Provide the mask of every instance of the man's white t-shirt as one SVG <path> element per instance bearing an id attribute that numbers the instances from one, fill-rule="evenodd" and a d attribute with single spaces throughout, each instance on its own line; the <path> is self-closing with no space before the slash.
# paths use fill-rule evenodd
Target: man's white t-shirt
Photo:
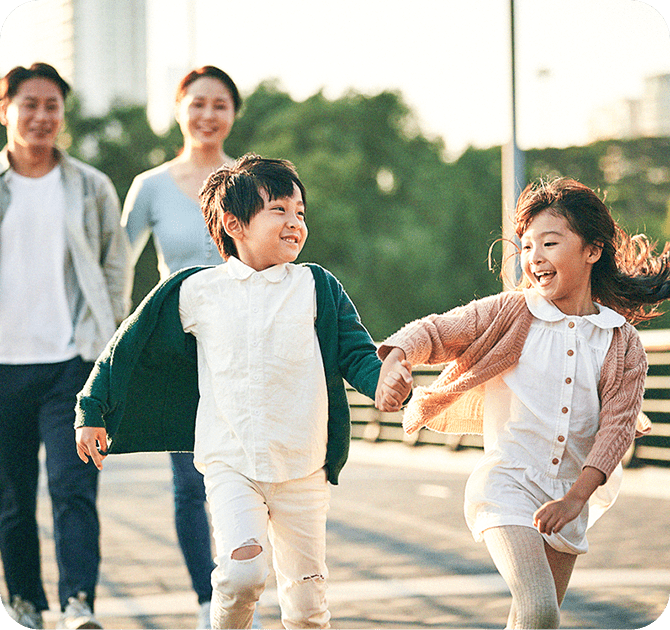
<path id="1" fill-rule="evenodd" d="M 65 275 L 69 257 L 66 244 L 65 217 L 65 194 L 61 176 L 61 167 L 57 166 L 46 175 L 38 178 L 24 177 L 10 170 L 5 178 L 10 190 L 10 203 L 0 226 L 0 364 L 55 363 L 73 358 L 77 353 L 73 337 L 73 307 L 69 304 L 65 286 Z"/>

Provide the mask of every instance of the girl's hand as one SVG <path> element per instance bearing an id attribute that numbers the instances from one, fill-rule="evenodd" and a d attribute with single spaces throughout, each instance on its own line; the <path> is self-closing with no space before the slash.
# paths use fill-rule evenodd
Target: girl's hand
<path id="1" fill-rule="evenodd" d="M 82 427 L 76 429 L 76 444 L 77 454 L 84 463 L 88 463 L 90 457 L 95 465 L 100 471 L 103 467 L 102 462 L 107 455 L 106 453 L 107 445 L 107 434 L 104 427 Z"/>
<path id="2" fill-rule="evenodd" d="M 375 405 L 380 411 L 389 412 L 394 412 L 399 410 L 411 391 L 413 382 L 411 371 L 411 365 L 405 358 L 404 352 L 399 348 L 394 348 L 388 355 L 382 364 L 375 397 Z"/>
<path id="3" fill-rule="evenodd" d="M 576 518 L 581 512 L 585 503 L 578 499 L 572 499 L 567 496 L 562 499 L 547 502 L 535 512 L 534 516 L 533 523 L 540 533 L 549 535 L 560 532 L 565 525 Z"/>
<path id="4" fill-rule="evenodd" d="M 540 533 L 550 534 L 559 532 L 568 523 L 578 516 L 595 490 L 606 481 L 605 473 L 591 466 L 585 466 L 573 485 L 562 499 L 547 502 L 535 512 L 533 522 Z"/>

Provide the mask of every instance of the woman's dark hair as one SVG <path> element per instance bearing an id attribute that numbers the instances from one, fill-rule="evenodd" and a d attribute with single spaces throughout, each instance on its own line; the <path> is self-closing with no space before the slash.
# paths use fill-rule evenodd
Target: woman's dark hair
<path id="1" fill-rule="evenodd" d="M 520 239 L 535 216 L 545 210 L 565 218 L 573 232 L 580 236 L 586 245 L 594 245 L 601 249 L 601 256 L 593 266 L 591 277 L 591 292 L 594 300 L 618 312 L 633 323 L 648 320 L 660 314 L 655 307 L 670 295 L 670 245 L 666 244 L 661 255 L 655 255 L 655 245 L 643 234 L 629 236 L 614 221 L 608 208 L 592 189 L 575 180 L 567 178 L 557 178 L 550 181 L 541 181 L 529 184 L 521 194 L 516 205 L 515 220 L 515 233 Z M 521 282 L 521 286 L 527 286 L 525 277 Z"/>
<path id="2" fill-rule="evenodd" d="M 242 100 L 236 85 L 230 76 L 222 70 L 214 66 L 206 65 L 191 71 L 183 77 L 178 86 L 176 94 L 176 102 L 179 103 L 184 97 L 189 86 L 197 80 L 204 77 L 212 78 L 220 81 L 229 91 L 233 100 L 235 114 L 241 109 Z"/>
<path id="3" fill-rule="evenodd" d="M 55 68 L 47 63 L 38 62 L 33 64 L 28 68 L 21 66 L 16 66 L 5 75 L 0 81 L 0 102 L 11 101 L 18 91 L 22 83 L 27 80 L 35 78 L 42 78 L 50 80 L 56 84 L 65 100 L 71 89 L 69 84 L 63 79 Z"/>
<path id="4" fill-rule="evenodd" d="M 237 217 L 243 225 L 248 225 L 252 218 L 263 209 L 265 202 L 259 191 L 264 190 L 270 200 L 293 197 L 295 185 L 299 188 L 305 208 L 307 203 L 305 189 L 293 164 L 287 160 L 275 159 L 266 159 L 254 154 L 247 154 L 238 159 L 232 166 L 223 166 L 209 176 L 199 194 L 203 214 L 209 231 L 224 259 L 237 255 L 237 250 L 234 240 L 225 231 L 223 223 L 223 212 L 228 212 Z"/>

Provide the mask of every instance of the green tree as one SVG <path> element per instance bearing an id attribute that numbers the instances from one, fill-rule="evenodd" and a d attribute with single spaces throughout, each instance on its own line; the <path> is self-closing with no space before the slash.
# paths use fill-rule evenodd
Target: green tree
<path id="1" fill-rule="evenodd" d="M 413 318 L 467 301 L 476 293 L 487 294 L 500 288 L 495 277 L 486 268 L 487 241 L 493 231 L 499 233 L 500 177 L 494 175 L 492 185 L 468 187 L 470 194 L 462 194 L 460 178 L 469 183 L 483 169 L 489 177 L 492 171 L 485 163 L 479 165 L 474 151 L 452 165 L 445 161 L 443 143 L 427 139 L 419 130 L 415 118 L 398 93 L 386 91 L 372 97 L 353 92 L 333 101 L 318 93 L 302 102 L 295 102 L 272 83 L 264 83 L 250 96 L 226 146 L 235 155 L 250 151 L 269 157 L 284 157 L 295 163 L 307 189 L 309 238 L 300 259 L 318 262 L 337 274 L 353 298 L 373 336 L 380 339 Z M 464 267 L 462 256 L 481 246 L 481 269 Z M 474 226 L 476 236 L 469 234 Z"/>
<path id="2" fill-rule="evenodd" d="M 152 129 L 148 121 L 145 108 L 137 105 L 120 105 L 112 108 L 106 115 L 97 117 L 83 116 L 78 98 L 72 96 L 67 103 L 65 129 L 59 142 L 72 155 L 97 168 L 108 175 L 114 183 L 122 203 L 134 177 L 144 171 L 174 157 L 182 144 L 181 134 L 176 124 L 164 135 L 157 135 Z M 136 264 L 133 292 L 133 302 L 136 306 L 159 279 L 156 254 L 152 239 Z"/>
<path id="3" fill-rule="evenodd" d="M 135 175 L 174 157 L 181 144 L 181 135 L 178 129 L 172 128 L 162 136 L 155 134 L 148 121 L 145 107 L 137 105 L 120 105 L 112 108 L 106 115 L 97 117 L 87 117 L 82 114 L 80 103 L 77 98 L 70 98 L 67 103 L 65 131 L 61 140 L 71 155 L 79 158 L 107 174 L 115 184 L 119 196 L 123 201 Z"/>
<path id="4" fill-rule="evenodd" d="M 500 290 L 499 269 L 501 247 L 492 247 L 495 271 L 488 269 L 487 258 L 492 245 L 501 238 L 501 148 L 468 149 L 454 162 L 445 161 L 443 141 L 428 139 L 420 130 L 415 117 L 398 92 L 388 91 L 368 96 L 353 91 L 337 99 L 329 99 L 321 92 L 297 103 L 274 82 L 264 82 L 249 95 L 226 143 L 226 151 L 235 158 L 247 152 L 290 159 L 296 166 L 307 188 L 309 237 L 301 258 L 322 264 L 338 276 L 360 310 L 363 319 L 375 338 L 381 339 L 405 323 L 431 312 L 439 312 Z M 564 175 L 574 177 L 602 193 L 616 220 L 630 232 L 645 231 L 651 238 L 663 242 L 670 237 L 670 138 L 643 138 L 630 140 L 599 142 L 583 147 L 537 149 L 525 152 L 528 180 Z M 67 151 L 111 176 L 123 201 L 134 176 L 173 157 L 183 142 L 177 124 L 161 136 L 152 131 L 143 107 L 118 105 L 103 117 L 85 117 L 76 98 L 70 98 L 66 113 L 66 127 L 60 142 Z M 136 303 L 157 281 L 155 252 L 150 244 L 138 263 L 134 296 Z M 655 327 L 670 327 L 670 314 L 651 323 Z M 0 140 L 4 145 L 4 128 L 0 127 Z"/>

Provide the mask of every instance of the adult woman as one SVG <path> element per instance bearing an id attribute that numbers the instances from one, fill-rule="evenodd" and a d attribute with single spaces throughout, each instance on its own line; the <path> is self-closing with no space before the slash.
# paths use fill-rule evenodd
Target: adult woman
<path id="1" fill-rule="evenodd" d="M 176 96 L 176 118 L 184 138 L 183 149 L 176 158 L 136 177 L 125 200 L 122 219 L 131 242 L 134 262 L 139 258 L 150 235 L 154 238 L 158 259 L 158 267 L 162 279 L 178 269 L 197 264 L 219 264 L 222 260 L 208 232 L 200 210 L 198 193 L 205 179 L 222 164 L 234 161 L 224 153 L 223 143 L 232 128 L 236 114 L 241 106 L 241 98 L 234 82 L 225 72 L 213 66 L 204 66 L 188 73 L 180 82 Z M 175 492 L 175 520 L 178 539 L 200 604 L 199 627 L 209 627 L 209 609 L 212 589 L 210 575 L 214 565 L 212 560 L 209 525 L 205 508 L 205 494 L 202 476 L 194 469 L 192 453 L 172 453 L 171 457 Z"/>

